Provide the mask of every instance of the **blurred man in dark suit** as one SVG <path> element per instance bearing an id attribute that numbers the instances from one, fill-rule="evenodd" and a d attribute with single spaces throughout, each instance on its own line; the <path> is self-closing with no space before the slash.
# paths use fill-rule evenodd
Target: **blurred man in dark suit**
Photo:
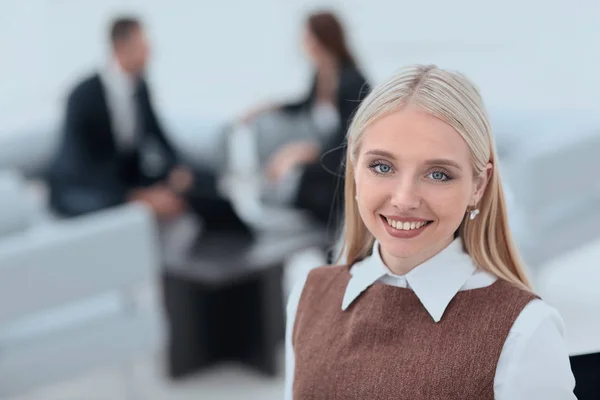
<path id="1" fill-rule="evenodd" d="M 168 220 L 182 213 L 186 204 L 180 195 L 190 187 L 194 178 L 189 170 L 178 165 L 176 153 L 160 125 L 152 105 L 148 86 L 143 76 L 149 56 L 149 47 L 141 22 L 133 18 L 119 18 L 112 23 L 110 34 L 112 57 L 107 67 L 78 84 L 68 97 L 65 122 L 57 155 L 49 171 L 50 201 L 53 210 L 63 216 L 75 216 L 107 208 L 132 201 L 138 201 L 148 205 L 161 220 Z"/>

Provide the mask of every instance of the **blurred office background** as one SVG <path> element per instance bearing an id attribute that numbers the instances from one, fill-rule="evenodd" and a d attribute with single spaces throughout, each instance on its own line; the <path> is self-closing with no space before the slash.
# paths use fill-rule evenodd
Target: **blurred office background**
<path id="1" fill-rule="evenodd" d="M 283 391 L 283 346 L 278 343 L 273 366 L 260 369 L 235 361 L 217 362 L 181 377 L 169 370 L 169 350 L 178 338 L 170 326 L 180 304 L 174 300 L 166 306 L 165 260 L 155 220 L 143 207 L 129 205 L 64 221 L 47 217 L 44 171 L 57 148 L 68 92 L 82 78 L 106 64 L 109 56 L 108 23 L 119 14 L 139 16 L 148 34 L 152 53 L 148 72 L 155 108 L 177 150 L 193 165 L 218 171 L 226 162 L 217 156 L 223 127 L 257 104 L 304 95 L 312 73 L 300 46 L 304 20 L 311 11 L 329 8 L 341 17 L 362 70 L 375 85 L 403 64 L 430 63 L 462 71 L 480 86 L 494 126 L 515 234 L 539 293 L 560 310 L 566 323 L 569 348 L 574 358 L 588 356 L 584 369 L 597 373 L 600 348 L 600 268 L 600 184 L 594 169 L 600 148 L 600 2 L 589 0 L 537 0 L 489 2 L 470 0 L 417 2 L 402 0 L 343 1 L 269 0 L 208 2 L 140 0 L 2 0 L 0 10 L 0 218 L 0 397 L 15 399 L 124 399 L 134 396 L 145 399 L 280 399 Z M 289 245 L 289 254 L 280 255 L 283 299 L 297 274 L 326 259 L 316 240 L 308 239 L 300 244 Z M 301 215 L 281 216 L 279 224 L 296 224 Z M 281 334 L 259 331 L 277 341 Z M 275 308 L 283 302 L 275 295 Z"/>

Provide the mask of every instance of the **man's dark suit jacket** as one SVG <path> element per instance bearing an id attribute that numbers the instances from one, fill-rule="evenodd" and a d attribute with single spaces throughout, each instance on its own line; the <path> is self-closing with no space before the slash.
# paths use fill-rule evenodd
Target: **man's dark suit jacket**
<path id="1" fill-rule="evenodd" d="M 49 170 L 47 178 L 50 189 L 50 204 L 54 211 L 65 216 L 74 216 L 118 205 L 126 202 L 128 193 L 133 188 L 150 185 L 165 178 L 176 162 L 175 152 L 165 135 L 155 115 L 146 83 L 141 79 L 136 91 L 138 115 L 137 144 L 132 150 L 125 152 L 119 149 L 111 122 L 104 86 L 99 75 L 95 74 L 77 85 L 68 97 L 66 115 L 60 143 L 54 160 Z M 160 151 L 162 160 L 162 168 L 152 176 L 148 176 L 140 167 L 141 148 L 151 140 Z"/>

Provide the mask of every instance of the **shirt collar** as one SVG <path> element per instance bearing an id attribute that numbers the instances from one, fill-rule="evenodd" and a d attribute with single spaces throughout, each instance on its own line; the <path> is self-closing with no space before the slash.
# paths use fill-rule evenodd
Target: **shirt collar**
<path id="1" fill-rule="evenodd" d="M 447 306 L 468 280 L 476 271 L 476 267 L 468 254 L 463 251 L 461 239 L 457 238 L 449 245 L 439 253 L 415 268 L 404 276 L 408 284 L 435 322 L 439 322 Z M 357 263 L 352 268 L 352 276 L 346 289 L 342 304 L 342 310 L 346 310 L 359 295 L 381 278 L 387 275 L 397 277 L 384 264 L 379 251 L 379 244 L 375 242 L 372 255 Z"/>
<path id="2" fill-rule="evenodd" d="M 113 58 L 110 61 L 102 74 L 105 80 L 111 88 L 112 90 L 116 90 L 132 95 L 135 93 L 137 83 L 137 79 L 125 71 L 121 66 L 117 60 Z"/>

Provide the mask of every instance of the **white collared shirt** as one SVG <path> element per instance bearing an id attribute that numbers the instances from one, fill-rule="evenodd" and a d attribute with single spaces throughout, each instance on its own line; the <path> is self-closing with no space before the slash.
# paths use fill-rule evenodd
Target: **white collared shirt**
<path id="1" fill-rule="evenodd" d="M 526 306 L 513 324 L 502 350 L 497 366 L 494 384 L 494 395 L 497 400 L 576 400 L 573 392 L 575 385 L 564 336 L 564 327 L 562 319 L 556 310 L 537 298 Z M 340 306 L 343 311 L 355 301 L 360 301 L 360 294 L 375 282 L 412 289 L 435 322 L 440 321 L 448 304 L 459 291 L 487 287 L 496 281 L 496 277 L 475 267 L 470 256 L 463 251 L 460 239 L 456 239 L 445 249 L 404 276 L 393 275 L 382 261 L 376 243 L 372 255 L 357 263 L 350 268 L 351 278 Z M 287 307 L 285 400 L 292 400 L 295 362 L 292 335 L 298 304 L 306 280 L 305 276 L 295 287 L 290 296 Z"/>
<path id="2" fill-rule="evenodd" d="M 110 114 L 111 122 L 115 135 L 115 140 L 119 148 L 124 149 L 129 149 L 135 144 L 136 138 L 136 120 L 137 106 L 135 100 L 136 80 L 123 70 L 116 60 L 112 60 L 108 65 L 100 74 L 101 80 L 105 89 L 107 105 Z"/>

